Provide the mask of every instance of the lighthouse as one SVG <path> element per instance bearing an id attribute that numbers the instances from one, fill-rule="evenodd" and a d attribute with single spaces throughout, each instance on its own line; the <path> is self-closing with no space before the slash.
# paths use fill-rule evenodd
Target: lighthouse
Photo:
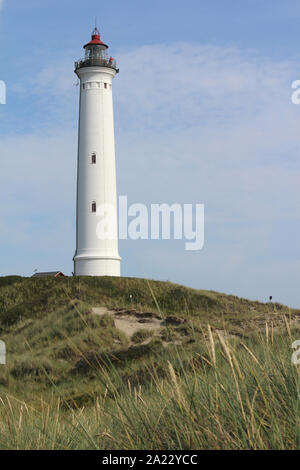
<path id="1" fill-rule="evenodd" d="M 74 257 L 74 274 L 85 276 L 120 276 L 120 259 L 118 251 L 117 202 L 116 181 L 112 83 L 113 79 L 118 72 L 116 61 L 108 53 L 108 46 L 101 41 L 99 30 L 95 28 L 92 34 L 91 41 L 84 46 L 85 53 L 84 58 L 75 63 L 75 72 L 79 79 L 80 83 L 78 142 L 77 191 L 76 226 L 76 251 Z"/>

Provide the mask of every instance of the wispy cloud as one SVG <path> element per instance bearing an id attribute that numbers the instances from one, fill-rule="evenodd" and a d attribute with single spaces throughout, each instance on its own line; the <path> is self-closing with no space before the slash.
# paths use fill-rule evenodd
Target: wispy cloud
<path id="1" fill-rule="evenodd" d="M 160 128 L 162 124 L 173 127 L 193 126 L 202 127 L 237 121 L 242 117 L 249 117 L 265 111 L 271 103 L 282 104 L 286 97 L 285 83 L 293 69 L 293 64 L 289 62 L 276 63 L 265 58 L 236 49 L 180 43 L 176 45 L 145 46 L 128 53 L 124 52 L 119 56 L 120 79 L 116 81 L 119 102 L 136 123 L 148 123 L 155 115 L 158 119 L 152 124 Z"/>

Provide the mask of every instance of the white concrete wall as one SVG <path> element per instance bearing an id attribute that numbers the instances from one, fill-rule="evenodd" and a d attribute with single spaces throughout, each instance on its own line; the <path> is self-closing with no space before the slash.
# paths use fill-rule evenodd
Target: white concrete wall
<path id="1" fill-rule="evenodd" d="M 77 231 L 76 252 L 74 258 L 74 275 L 87 275 L 100 276 L 107 275 L 120 276 L 120 259 L 118 251 L 117 207 L 115 158 L 114 125 L 112 91 L 112 80 L 116 73 L 114 69 L 103 67 L 86 67 L 77 70 L 77 74 L 80 79 L 80 100 L 79 123 L 77 196 Z M 97 209 L 103 204 L 109 204 L 115 207 L 113 226 L 113 239 L 105 240 L 97 238 L 97 225 L 101 219 L 97 214 L 90 211 L 93 200 L 97 205 Z M 92 153 L 96 153 L 96 164 L 91 163 Z"/>

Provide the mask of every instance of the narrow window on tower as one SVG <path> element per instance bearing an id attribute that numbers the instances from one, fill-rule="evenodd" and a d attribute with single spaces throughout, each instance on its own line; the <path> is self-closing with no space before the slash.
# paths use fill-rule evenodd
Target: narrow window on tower
<path id="1" fill-rule="evenodd" d="M 85 84 L 84 85 L 83 83 L 82 88 L 85 89 Z"/>
<path id="2" fill-rule="evenodd" d="M 91 205 L 91 212 L 95 213 L 97 208 L 96 206 L 96 202 L 94 200 Z"/>
<path id="3" fill-rule="evenodd" d="M 96 164 L 96 155 L 94 152 L 91 156 L 91 162 L 92 164 Z"/>
<path id="4" fill-rule="evenodd" d="M 107 83 L 104 83 L 104 88 L 107 88 Z"/>

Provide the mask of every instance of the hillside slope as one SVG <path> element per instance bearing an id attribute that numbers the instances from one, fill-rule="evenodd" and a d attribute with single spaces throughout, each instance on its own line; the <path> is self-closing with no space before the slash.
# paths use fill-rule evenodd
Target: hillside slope
<path id="1" fill-rule="evenodd" d="M 129 278 L 51 278 L 31 279 L 14 276 L 0 279 L 0 338 L 6 342 L 8 364 L 0 366 L 0 449 L 260 449 L 300 449 L 299 401 L 300 379 L 299 369 L 291 362 L 292 342 L 300 337 L 300 312 L 278 304 L 265 304 L 219 293 L 191 289 L 171 283 Z"/>
<path id="2" fill-rule="evenodd" d="M 0 338 L 7 343 L 7 366 L 0 368 L 0 391 L 6 391 L 33 401 L 41 392 L 52 393 L 54 384 L 73 406 L 89 402 L 102 388 L 92 365 L 108 359 L 117 367 L 124 380 L 130 379 L 135 383 L 145 383 L 150 378 L 146 368 L 159 363 L 163 353 L 166 361 L 175 346 L 181 348 L 188 364 L 196 347 L 203 339 L 203 333 L 209 322 L 214 332 L 222 332 L 234 338 L 246 338 L 264 327 L 267 320 L 274 329 L 283 324 L 285 314 L 297 327 L 300 311 L 296 310 L 291 311 L 286 307 L 279 304 L 265 304 L 214 292 L 197 290 L 170 283 L 131 278 L 37 278 L 6 277 L 0 279 Z M 137 327 L 128 334 L 119 325 L 129 322 L 132 328 L 132 321 L 141 326 L 139 332 Z M 96 315 L 97 309 L 102 309 L 104 314 Z M 153 332 L 152 324 L 156 325 Z"/>

